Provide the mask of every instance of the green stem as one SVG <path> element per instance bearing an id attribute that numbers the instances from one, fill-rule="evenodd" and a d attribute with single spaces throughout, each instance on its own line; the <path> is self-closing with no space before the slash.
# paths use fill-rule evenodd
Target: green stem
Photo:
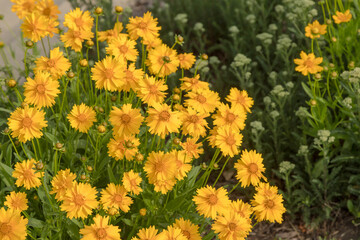
<path id="1" fill-rule="evenodd" d="M 43 39 L 41 39 L 41 43 L 43 48 L 44 54 L 47 58 L 47 56 L 46 49 L 44 44 Z"/>
<path id="2" fill-rule="evenodd" d="M 224 170 L 227 164 L 229 159 L 230 159 L 230 155 L 226 160 L 218 176 L 213 185 L 214 188 L 216 184 Z"/>
<path id="3" fill-rule="evenodd" d="M 234 191 L 238 186 L 240 183 L 239 181 L 232 189 L 228 194 L 228 195 Z"/>
<path id="4" fill-rule="evenodd" d="M 20 160 L 21 158 L 15 145 L 9 133 L 8 136 L 16 152 L 18 157 L 19 157 Z"/>
<path id="5" fill-rule="evenodd" d="M 99 62 L 100 58 L 99 43 L 98 38 L 98 18 L 99 18 L 97 14 L 96 17 L 96 39 L 97 53 L 97 59 Z"/>
<path id="6" fill-rule="evenodd" d="M 35 157 L 38 162 L 38 157 L 36 148 L 33 140 L 31 140 L 33 148 L 33 149 L 35 156 Z"/>

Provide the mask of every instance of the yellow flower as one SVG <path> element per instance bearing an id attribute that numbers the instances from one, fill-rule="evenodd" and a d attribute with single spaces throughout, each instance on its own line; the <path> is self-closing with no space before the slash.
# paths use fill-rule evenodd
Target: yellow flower
<path id="1" fill-rule="evenodd" d="M 104 208 L 108 208 L 115 207 L 120 208 L 123 212 L 127 213 L 130 209 L 130 205 L 134 202 L 133 201 L 130 197 L 126 196 L 127 195 L 127 191 L 126 190 L 123 186 L 119 185 L 115 185 L 114 183 L 109 183 L 106 188 L 107 189 L 103 189 L 101 193 L 101 197 L 100 201 Z"/>
<path id="2" fill-rule="evenodd" d="M 208 114 L 204 113 L 199 113 L 193 109 L 188 107 L 185 111 L 181 112 L 182 128 L 183 135 L 184 134 L 188 134 L 194 137 L 194 138 L 198 138 L 201 136 L 205 136 L 206 134 L 206 128 L 208 128 L 208 126 L 207 122 L 205 118 L 209 116 Z"/>
<path id="3" fill-rule="evenodd" d="M 205 216 L 207 218 L 211 217 L 209 218 L 215 219 L 215 217 L 219 214 L 223 214 L 227 210 L 230 205 L 230 201 L 227 195 L 227 191 L 222 187 L 221 186 L 218 190 L 210 186 L 208 186 L 197 189 L 197 193 L 195 197 L 194 195 L 193 201 L 195 202 L 198 213 Z"/>
<path id="4" fill-rule="evenodd" d="M 323 67 L 319 66 L 318 65 L 323 62 L 323 57 L 315 58 L 315 54 L 311 53 L 307 55 L 304 51 L 301 51 L 300 55 L 301 59 L 294 59 L 295 64 L 300 65 L 295 68 L 296 71 L 300 72 L 305 76 L 307 76 L 310 72 L 310 74 L 314 74 L 322 71 L 323 69 Z"/>
<path id="5" fill-rule="evenodd" d="M 321 25 L 316 19 L 313 23 L 309 23 L 305 28 L 305 36 L 311 38 L 311 39 L 320 38 L 320 36 L 326 34 L 326 31 L 327 25 Z"/>
<path id="6" fill-rule="evenodd" d="M 166 104 L 163 104 L 155 103 L 152 108 L 149 108 L 148 113 L 149 114 L 147 118 L 146 117 L 146 122 L 149 127 L 150 134 L 154 134 L 159 136 L 163 139 L 169 134 L 175 132 L 179 132 L 179 129 L 181 125 L 180 114 L 178 111 L 171 111 L 171 107 Z"/>
<path id="7" fill-rule="evenodd" d="M 349 22 L 352 18 L 352 14 L 351 14 L 349 9 L 347 10 L 343 13 L 338 11 L 336 11 L 336 15 L 333 15 L 333 18 L 336 24 L 339 24 L 345 22 Z"/>
<path id="8" fill-rule="evenodd" d="M 136 41 L 130 39 L 129 40 L 127 36 L 120 36 L 118 37 L 113 39 L 109 45 L 106 49 L 106 53 L 110 55 L 112 55 L 116 58 L 121 58 L 125 60 L 134 62 L 137 60 L 138 52 L 136 49 Z"/>
<path id="9" fill-rule="evenodd" d="M 128 171 L 130 172 L 125 172 L 123 177 L 122 182 L 124 187 L 127 191 L 132 193 L 135 195 L 137 195 L 143 191 L 141 187 L 140 186 L 141 181 L 142 183 L 142 179 L 139 174 L 140 173 L 136 173 L 132 170 Z"/>
<path id="10" fill-rule="evenodd" d="M 55 104 L 55 99 L 60 92 L 59 88 L 59 84 L 57 80 L 53 80 L 50 76 L 50 73 L 46 72 L 37 72 L 32 80 L 29 76 L 24 84 L 24 89 L 25 103 L 32 104 L 40 108 L 43 107 L 50 107 Z"/>
<path id="11" fill-rule="evenodd" d="M 246 112 L 251 113 L 251 112 L 250 108 L 253 106 L 254 102 L 252 98 L 250 97 L 248 97 L 248 93 L 244 90 L 241 91 L 236 88 L 231 88 L 230 91 L 229 95 L 226 98 L 227 101 L 230 102 L 232 107 L 237 108 L 241 108 Z"/>
<path id="12" fill-rule="evenodd" d="M 68 71 L 71 66 L 71 65 L 70 61 L 63 56 L 63 52 L 60 51 L 59 47 L 55 48 L 50 51 L 50 58 L 49 58 L 42 56 L 35 61 L 36 65 L 35 71 L 48 71 L 54 79 L 58 79 L 62 76 Z"/>
<path id="13" fill-rule="evenodd" d="M 191 68 L 195 62 L 195 56 L 191 53 L 185 53 L 183 54 L 179 54 L 178 57 L 180 65 L 180 68 L 185 69 L 187 70 Z"/>
<path id="14" fill-rule="evenodd" d="M 39 172 L 35 172 L 35 165 L 36 161 L 33 159 L 29 159 L 31 160 L 25 160 L 21 162 L 19 162 L 15 164 L 15 168 L 12 174 L 13 178 L 17 178 L 15 185 L 19 187 L 23 186 L 28 190 L 32 188 L 35 188 L 41 185 L 41 183 L 40 179 L 41 175 Z"/>
<path id="15" fill-rule="evenodd" d="M 67 217 L 71 219 L 74 218 L 87 218 L 91 214 L 93 209 L 95 209 L 98 205 L 98 201 L 96 200 L 97 196 L 97 192 L 96 188 L 91 186 L 90 184 L 84 183 L 80 183 L 74 182 L 73 187 L 67 190 L 61 206 L 60 205 L 61 210 L 67 212 Z"/>
<path id="16" fill-rule="evenodd" d="M 139 109 L 136 108 L 134 109 L 131 104 L 124 104 L 120 109 L 114 106 L 110 113 L 110 115 L 109 119 L 114 128 L 113 134 L 116 136 L 122 137 L 126 135 L 127 136 L 134 134 L 138 134 L 144 118 L 141 114 Z"/>
<path id="17" fill-rule="evenodd" d="M 17 16 L 21 19 L 25 18 L 28 15 L 34 11 L 36 4 L 36 0 L 11 0 L 14 4 L 11 9 L 13 11 L 11 12 L 16 12 Z"/>
<path id="18" fill-rule="evenodd" d="M 181 85 L 181 89 L 187 91 L 196 91 L 200 89 L 209 89 L 209 84 L 206 82 L 199 80 L 200 76 L 198 73 L 196 76 L 191 78 L 185 77 L 180 79 L 180 81 L 182 81 Z"/>
<path id="19" fill-rule="evenodd" d="M 129 161 L 133 159 L 138 152 L 138 148 L 137 148 L 140 144 L 140 142 L 138 138 L 136 138 L 132 135 L 125 136 L 121 137 L 116 137 L 111 139 L 107 146 L 108 148 L 108 152 L 109 156 L 115 158 L 116 161 L 121 160 L 125 157 L 125 159 Z"/>
<path id="20" fill-rule="evenodd" d="M 230 107 L 226 104 L 221 103 L 219 107 L 218 106 L 218 111 L 216 115 L 213 116 L 214 120 L 214 125 L 219 127 L 222 126 L 229 126 L 229 128 L 236 132 L 244 129 L 245 127 L 246 113 L 242 108 L 233 107 L 235 106 Z"/>
<path id="21" fill-rule="evenodd" d="M 254 198 L 251 202 L 257 220 L 260 221 L 267 220 L 271 222 L 275 222 L 281 223 L 283 219 L 282 220 L 282 215 L 286 210 L 283 205 L 283 199 L 282 195 L 277 194 L 277 188 L 271 187 L 267 184 L 261 184 L 256 188 L 257 192 L 254 196 Z"/>
<path id="22" fill-rule="evenodd" d="M 95 65 L 91 70 L 92 74 L 92 78 L 96 83 L 96 88 L 100 89 L 104 89 L 108 91 L 117 91 L 124 83 L 123 79 L 125 74 L 124 74 L 126 67 L 126 62 L 122 59 L 116 59 L 111 56 L 106 56 L 105 58 L 95 64 Z"/>
<path id="23" fill-rule="evenodd" d="M 144 73 L 142 69 L 136 69 L 135 67 L 135 63 L 130 63 L 128 67 L 125 71 L 125 75 L 123 80 L 124 84 L 117 90 L 120 91 L 130 92 L 131 90 L 135 92 L 138 87 L 139 87 L 139 83 L 144 77 Z"/>
<path id="24" fill-rule="evenodd" d="M 161 45 L 150 50 L 148 54 L 148 58 L 145 63 L 149 66 L 149 71 L 153 74 L 160 77 L 164 77 L 172 73 L 176 72 L 177 69 L 179 65 L 179 59 L 178 61 L 176 50 L 174 50 L 170 48 L 164 44 Z"/>
<path id="25" fill-rule="evenodd" d="M 189 220 L 185 220 L 182 218 L 178 219 L 176 219 L 174 224 L 172 225 L 173 227 L 181 229 L 182 234 L 189 240 L 200 240 L 202 239 L 199 233 L 199 226 L 198 226 L 194 224 Z"/>
<path id="26" fill-rule="evenodd" d="M 94 37 L 94 34 L 90 31 L 92 30 L 85 30 L 81 29 L 73 30 L 75 29 L 70 29 L 62 35 L 60 37 L 61 41 L 63 42 L 65 47 L 70 47 L 76 52 L 80 52 L 82 48 L 82 42 L 85 40 L 92 40 L 90 39 Z"/>
<path id="27" fill-rule="evenodd" d="M 0 208 L 0 239 L 5 240 L 25 240 L 27 235 L 26 228 L 27 223 L 28 225 L 28 219 L 25 218 L 21 216 L 20 212 L 16 211 L 13 209 L 9 209 L 5 210 L 5 208 Z"/>
<path id="28" fill-rule="evenodd" d="M 142 42 L 145 46 L 146 44 L 146 50 L 149 51 L 154 48 L 159 46 L 163 44 L 162 40 L 161 39 L 157 37 L 158 38 L 153 38 L 149 40 L 147 40 L 143 39 Z"/>
<path id="29" fill-rule="evenodd" d="M 88 131 L 92 126 L 95 121 L 96 123 L 96 114 L 94 110 L 90 107 L 86 106 L 83 102 L 79 105 L 74 105 L 71 111 L 68 115 L 67 117 L 70 122 L 71 127 L 75 128 L 76 129 L 80 132 L 87 133 Z"/>
<path id="30" fill-rule="evenodd" d="M 59 33 L 59 29 L 56 27 L 60 24 L 59 23 L 56 19 L 52 18 L 47 18 L 47 24 L 46 33 L 46 37 L 48 34 L 51 38 L 52 36 L 53 38 L 54 34 L 58 34 Z"/>
<path id="31" fill-rule="evenodd" d="M 133 40 L 137 40 L 139 36 L 140 37 L 147 41 L 151 41 L 153 39 L 158 37 L 160 33 L 158 33 L 161 28 L 157 26 L 157 18 L 153 18 L 150 12 L 146 12 L 142 17 L 129 18 L 129 22 L 126 27 L 128 32 L 130 36 Z"/>
<path id="32" fill-rule="evenodd" d="M 191 164 L 192 158 L 189 156 L 185 154 L 187 153 L 183 150 L 179 151 L 178 150 L 174 150 L 170 152 L 170 153 L 174 159 L 176 164 L 176 171 L 175 178 L 179 180 L 183 180 L 187 175 L 187 173 L 191 170 L 192 166 Z"/>
<path id="33" fill-rule="evenodd" d="M 51 182 L 52 188 L 52 192 L 51 190 L 50 194 L 56 194 L 55 197 L 58 201 L 62 201 L 64 199 L 67 189 L 71 189 L 73 187 L 73 183 L 76 177 L 76 175 L 75 174 L 70 172 L 70 169 L 66 169 L 64 170 L 60 170 L 57 174 L 52 180 Z"/>
<path id="34" fill-rule="evenodd" d="M 120 36 L 129 36 L 126 34 L 121 33 L 122 29 L 123 31 L 123 26 L 121 22 L 117 22 L 114 24 L 114 28 L 106 31 L 99 31 L 98 34 L 98 40 L 101 42 L 105 41 L 108 43 L 109 43 L 114 39 Z"/>
<path id="35" fill-rule="evenodd" d="M 188 137 L 185 142 L 180 143 L 181 147 L 185 150 L 186 155 L 192 158 L 196 158 L 195 159 L 199 158 L 199 154 L 203 154 L 204 150 L 202 147 L 202 142 L 196 143 L 198 139 L 194 138 L 190 138 Z"/>
<path id="36" fill-rule="evenodd" d="M 217 233 L 220 240 L 244 240 L 247 236 L 251 230 L 251 226 L 250 222 L 246 219 L 235 213 L 231 211 L 227 211 L 223 216 L 217 216 L 217 217 L 212 227 L 212 228 L 216 234 Z"/>
<path id="37" fill-rule="evenodd" d="M 153 226 L 149 226 L 151 227 L 145 228 L 140 229 L 137 235 L 137 237 L 134 237 L 130 240 L 158 240 L 158 230 Z"/>
<path id="38" fill-rule="evenodd" d="M 239 200 L 233 201 L 231 203 L 231 207 L 230 205 L 231 210 L 229 211 L 232 211 L 237 214 L 246 219 L 250 222 L 251 222 L 251 216 L 252 212 L 253 212 L 250 204 L 246 203 L 245 203 L 241 200 L 237 199 Z"/>
<path id="39" fill-rule="evenodd" d="M 176 183 L 176 182 L 175 178 L 171 178 L 173 179 L 165 180 L 159 179 L 155 180 L 154 185 L 154 190 L 157 192 L 162 192 L 160 193 L 165 194 L 169 191 L 171 191 Z"/>
<path id="40" fill-rule="evenodd" d="M 53 0 L 38 0 L 36 3 L 35 11 L 40 12 L 38 13 L 50 19 L 58 19 L 58 14 L 60 14 L 60 12 L 57 5 L 55 5 Z"/>
<path id="41" fill-rule="evenodd" d="M 37 42 L 47 35 L 47 29 L 48 25 L 47 20 L 44 16 L 38 14 L 32 13 L 28 15 L 27 15 L 24 20 L 20 28 L 22 29 L 23 34 L 25 38 L 30 38 L 33 42 Z"/>
<path id="42" fill-rule="evenodd" d="M 217 128 L 217 134 L 215 139 L 215 143 L 216 145 L 221 151 L 224 156 L 228 156 L 233 157 L 239 153 L 238 147 L 240 147 L 242 143 L 242 138 L 243 138 L 242 134 L 232 130 L 230 127 L 226 126 L 222 127 Z"/>
<path id="43" fill-rule="evenodd" d="M 141 79 L 138 83 L 137 94 L 137 96 L 141 98 L 143 102 L 149 104 L 147 105 L 152 106 L 157 103 L 162 103 L 164 100 L 165 95 L 166 97 L 166 91 L 168 88 L 163 79 L 156 80 L 155 77 L 150 76 L 146 75 L 145 78 Z"/>
<path id="44" fill-rule="evenodd" d="M 156 180 L 170 180 L 175 178 L 175 175 L 177 171 L 177 168 L 176 163 L 174 157 L 169 157 L 172 155 L 168 154 L 164 154 L 164 152 L 161 151 L 157 152 L 150 152 L 147 160 L 144 166 L 144 170 L 149 180 L 149 183 L 153 184 Z"/>
<path id="45" fill-rule="evenodd" d="M 184 96 L 189 98 L 185 100 L 185 106 L 190 107 L 201 113 L 212 113 L 218 107 L 220 103 L 220 99 L 218 93 L 212 91 L 208 89 L 198 89 L 197 91 L 193 91 L 189 92 Z"/>
<path id="46" fill-rule="evenodd" d="M 43 134 L 41 131 L 41 129 L 47 126 L 47 122 L 45 119 L 45 112 L 41 110 L 34 108 L 30 108 L 28 105 L 23 108 L 18 108 L 13 112 L 11 114 L 9 119 L 8 117 L 8 125 L 12 133 L 11 132 L 12 137 L 18 137 L 20 142 L 25 142 L 34 138 L 40 138 Z"/>
<path id="47" fill-rule="evenodd" d="M 81 11 L 80 8 L 76 8 L 76 9 L 69 12 L 64 16 L 64 26 L 67 27 L 72 30 L 80 30 L 91 31 L 91 29 L 93 25 L 93 19 L 89 11 Z"/>
<path id="48" fill-rule="evenodd" d="M 249 151 L 245 150 L 242 153 L 241 157 L 234 166 L 237 171 L 237 173 L 236 178 L 240 181 L 242 186 L 245 187 L 249 186 L 250 184 L 254 186 L 258 185 L 259 182 L 262 177 L 266 182 L 266 177 L 262 174 L 265 170 L 263 163 L 262 162 L 263 160 L 262 155 L 253 150 Z"/>
<path id="49" fill-rule="evenodd" d="M 8 195 L 6 196 L 6 200 L 4 204 L 6 206 L 11 209 L 13 209 L 20 212 L 28 209 L 28 201 L 26 197 L 27 196 L 26 193 L 20 192 L 16 193 L 15 190 Z"/>
<path id="50" fill-rule="evenodd" d="M 187 240 L 186 236 L 183 235 L 181 229 L 176 227 L 170 226 L 168 226 L 167 229 L 162 231 L 159 235 L 157 239 L 160 240 Z"/>
<path id="51" fill-rule="evenodd" d="M 120 240 L 120 231 L 121 231 L 118 226 L 111 225 L 111 223 L 109 226 L 109 217 L 104 217 L 98 214 L 93 218 L 94 222 L 94 223 L 89 226 L 85 225 L 83 229 L 80 229 L 80 234 L 84 235 L 83 236 L 82 240 Z"/>

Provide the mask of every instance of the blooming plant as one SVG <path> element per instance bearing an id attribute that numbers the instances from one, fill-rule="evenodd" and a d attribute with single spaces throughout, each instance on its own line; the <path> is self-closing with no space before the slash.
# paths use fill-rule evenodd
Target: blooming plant
<path id="1" fill-rule="evenodd" d="M 102 8 L 98 7 L 91 12 L 77 8 L 65 14 L 63 25 L 67 29 L 60 34 L 61 41 L 58 46 L 45 48 L 44 40 L 59 33 L 57 17 L 59 13 L 52 0 L 13 0 L 13 9 L 23 21 L 22 32 L 27 39 L 24 61 L 25 84 L 21 85 L 12 78 L 7 81 L 7 90 L 1 89 L 3 106 L 0 111 L 5 112 L 7 127 L 3 131 L 0 160 L 1 195 L 0 200 L 5 205 L 0 210 L 0 239 L 48 238 L 53 239 L 181 239 L 211 239 L 216 236 L 220 239 L 245 239 L 258 221 L 281 222 L 284 211 L 283 199 L 277 188 L 266 182 L 262 155 L 254 150 L 247 151 L 242 145 L 245 121 L 254 101 L 245 91 L 232 88 L 225 102 L 221 102 L 218 94 L 197 73 L 196 57 L 191 53 L 180 53 L 184 38 L 177 35 L 171 48 L 160 39 L 158 22 L 149 11 L 141 17 L 131 17 L 125 27 L 119 19 L 122 11 L 121 7 L 116 7 L 117 21 L 110 30 L 100 31 L 99 20 L 103 14 Z M 235 157 L 238 183 L 229 191 L 217 184 L 230 159 Z M 252 186 L 255 191 L 253 198 L 232 200 L 231 193 L 240 185 L 244 187 Z M 203 158 L 205 141 L 215 150 L 209 161 Z M 28 57 L 39 45 L 45 56 L 33 55 L 34 60 Z M 168 77 L 180 69 L 181 77 L 177 79 Z M 187 70 L 194 65 L 196 70 L 193 74 Z M 210 176 L 220 168 L 215 180 Z M 8 78 L 12 77 L 11 69 L 7 68 Z M 202 55 L 198 62 L 206 60 L 207 56 Z M 176 88 L 169 90 L 170 80 Z"/>

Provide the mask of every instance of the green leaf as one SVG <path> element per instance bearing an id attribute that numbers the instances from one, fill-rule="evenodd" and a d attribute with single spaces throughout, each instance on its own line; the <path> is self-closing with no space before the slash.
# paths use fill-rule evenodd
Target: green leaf
<path id="1" fill-rule="evenodd" d="M 48 139 L 54 144 L 58 142 L 57 138 L 52 134 L 48 132 L 44 132 L 45 137 Z"/>
<path id="2" fill-rule="evenodd" d="M 43 228 L 44 224 L 44 222 L 40 220 L 33 218 L 29 218 L 28 226 L 30 226 L 36 228 Z"/>
<path id="3" fill-rule="evenodd" d="M 115 177 L 112 171 L 111 167 L 107 167 L 108 174 L 109 176 L 110 182 L 117 184 L 116 178 Z"/>
<path id="4" fill-rule="evenodd" d="M 0 111 L 3 112 L 11 113 L 12 111 L 8 109 L 2 108 L 0 106 Z"/>
<path id="5" fill-rule="evenodd" d="M 125 224 L 129 226 L 133 226 L 133 222 L 129 219 L 122 219 L 122 220 Z"/>
<path id="6" fill-rule="evenodd" d="M 198 174 L 201 169 L 201 167 L 199 166 L 195 166 L 197 167 L 193 167 L 189 173 L 186 182 L 187 180 L 187 186 L 190 188 L 194 186 L 196 179 L 196 178 Z"/>
<path id="7" fill-rule="evenodd" d="M 8 166 L 2 163 L 0 163 L 0 173 L 1 171 L 0 177 L 4 177 L 3 180 L 6 186 L 11 188 L 15 185 L 14 184 L 12 177 L 12 173 L 14 170 Z"/>
<path id="8" fill-rule="evenodd" d="M 323 170 L 324 162 L 323 164 L 324 159 L 320 159 L 320 160 L 316 162 L 314 167 L 312 171 L 312 177 L 314 178 L 318 178 L 322 172 Z"/>

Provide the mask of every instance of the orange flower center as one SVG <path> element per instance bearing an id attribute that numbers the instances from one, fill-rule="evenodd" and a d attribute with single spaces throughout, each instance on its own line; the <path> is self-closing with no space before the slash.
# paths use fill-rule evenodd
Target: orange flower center
<path id="1" fill-rule="evenodd" d="M 137 185 L 137 184 L 135 179 L 131 179 L 130 182 L 130 184 L 132 187 L 136 187 Z"/>
<path id="2" fill-rule="evenodd" d="M 48 68 L 53 68 L 54 67 L 56 63 L 54 59 L 49 59 L 46 64 Z"/>
<path id="3" fill-rule="evenodd" d="M 155 168 L 156 172 L 163 172 L 165 170 L 165 166 L 163 162 L 161 161 L 160 161 L 155 164 Z"/>
<path id="4" fill-rule="evenodd" d="M 236 118 L 235 114 L 231 113 L 227 113 L 226 118 L 226 122 L 231 123 L 236 119 Z"/>
<path id="5" fill-rule="evenodd" d="M 84 196 L 80 194 L 77 194 L 74 198 L 74 203 L 79 206 L 80 206 L 84 205 L 85 201 Z"/>
<path id="6" fill-rule="evenodd" d="M 229 223 L 228 226 L 230 230 L 231 231 L 235 231 L 237 226 L 235 223 Z"/>
<path id="7" fill-rule="evenodd" d="M 158 92 L 157 87 L 156 85 L 153 85 L 149 86 L 149 92 L 152 94 L 156 94 Z"/>
<path id="8" fill-rule="evenodd" d="M 185 230 L 182 230 L 182 234 L 189 239 L 190 239 L 191 236 L 189 231 Z"/>
<path id="9" fill-rule="evenodd" d="M 189 122 L 193 123 L 197 123 L 199 120 L 198 116 L 194 115 L 193 115 L 189 117 Z"/>
<path id="10" fill-rule="evenodd" d="M 10 224 L 4 223 L 0 225 L 0 231 L 1 235 L 5 236 L 9 234 L 10 232 L 11 234 L 12 226 Z"/>
<path id="11" fill-rule="evenodd" d="M 81 38 L 81 32 L 79 31 L 73 31 L 73 37 L 76 38 Z"/>
<path id="12" fill-rule="evenodd" d="M 23 171 L 23 176 L 25 179 L 29 179 L 32 178 L 33 174 L 31 170 L 28 169 Z"/>
<path id="13" fill-rule="evenodd" d="M 122 201 L 123 198 L 122 197 L 120 194 L 115 194 L 113 200 L 114 198 L 114 201 L 118 203 Z"/>
<path id="14" fill-rule="evenodd" d="M 21 206 L 20 201 L 21 203 L 20 199 L 13 199 L 11 203 L 14 208 L 19 208 Z"/>
<path id="15" fill-rule="evenodd" d="M 44 84 L 38 84 L 36 87 L 37 92 L 41 94 L 44 94 L 46 89 L 45 88 Z"/>
<path id="16" fill-rule="evenodd" d="M 310 59 L 308 57 L 308 59 L 304 61 L 304 65 L 308 68 L 313 68 L 314 66 L 314 62 Z"/>
<path id="17" fill-rule="evenodd" d="M 226 143 L 229 145 L 233 145 L 237 142 L 236 141 L 232 135 L 228 136 L 226 139 Z"/>
<path id="18" fill-rule="evenodd" d="M 104 228 L 100 228 L 96 230 L 96 235 L 98 239 L 105 239 L 107 236 L 106 230 Z"/>
<path id="19" fill-rule="evenodd" d="M 253 174 L 255 174 L 258 170 L 258 168 L 257 164 L 253 163 L 250 163 L 248 166 L 248 171 Z"/>
<path id="20" fill-rule="evenodd" d="M 79 114 L 77 118 L 80 123 L 81 121 L 81 123 L 86 121 L 87 119 L 86 115 L 82 113 L 80 114 Z"/>
<path id="21" fill-rule="evenodd" d="M 22 125 L 25 127 L 31 127 L 32 123 L 32 121 L 30 117 L 25 117 L 22 121 Z"/>
<path id="22" fill-rule="evenodd" d="M 311 32 L 312 30 L 312 33 L 317 34 L 319 33 L 319 29 L 317 27 L 313 27 L 315 28 L 312 28 Z"/>
<path id="23" fill-rule="evenodd" d="M 124 54 L 128 51 L 128 47 L 124 45 L 123 45 L 119 47 L 119 51 Z"/>
<path id="24" fill-rule="evenodd" d="M 104 74 L 107 79 L 111 79 L 114 75 L 114 71 L 111 69 L 106 69 L 104 72 Z"/>
<path id="25" fill-rule="evenodd" d="M 78 19 L 77 17 L 74 21 L 77 26 L 77 27 L 81 27 L 84 23 L 84 22 L 80 16 Z"/>
<path id="26" fill-rule="evenodd" d="M 237 99 L 237 103 L 242 104 L 240 105 L 245 105 L 246 99 L 245 101 L 245 97 L 241 95 L 242 96 L 238 96 Z"/>
<path id="27" fill-rule="evenodd" d="M 183 55 L 178 55 L 178 58 L 180 62 L 184 61 L 185 60 L 185 56 Z"/>
<path id="28" fill-rule="evenodd" d="M 47 7 L 43 9 L 43 15 L 48 16 L 50 16 L 51 12 L 51 11 L 50 7 Z"/>
<path id="29" fill-rule="evenodd" d="M 128 124 L 130 122 L 131 118 L 128 114 L 124 114 L 121 116 L 121 120 L 123 124 Z"/>
<path id="30" fill-rule="evenodd" d="M 272 209 L 275 205 L 274 201 L 269 199 L 267 200 L 266 200 L 264 204 L 266 208 L 268 208 Z"/>
<path id="31" fill-rule="evenodd" d="M 162 111 L 159 115 L 159 120 L 162 121 L 169 121 L 170 117 L 170 113 L 167 111 Z"/>
<path id="32" fill-rule="evenodd" d="M 215 194 L 211 194 L 208 198 L 208 203 L 211 205 L 215 205 L 218 201 L 218 199 L 216 195 Z"/>
<path id="33" fill-rule="evenodd" d="M 145 22 L 141 22 L 138 24 L 138 28 L 145 30 L 143 29 L 147 28 L 147 25 L 149 25 Z"/>
<path id="34" fill-rule="evenodd" d="M 201 96 L 200 94 L 196 96 L 195 99 L 196 100 L 202 104 L 204 104 L 206 102 L 206 98 L 202 95 Z"/>
<path id="35" fill-rule="evenodd" d="M 188 143 L 185 147 L 185 149 L 189 152 L 195 151 L 197 147 L 195 144 L 192 144 Z"/>

